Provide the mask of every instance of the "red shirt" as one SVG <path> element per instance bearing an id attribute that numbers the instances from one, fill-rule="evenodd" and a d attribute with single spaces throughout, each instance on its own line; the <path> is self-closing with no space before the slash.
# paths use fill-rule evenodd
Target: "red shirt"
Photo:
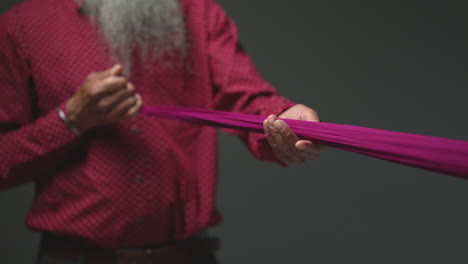
<path id="1" fill-rule="evenodd" d="M 215 208 L 215 196 L 217 161 L 216 129 L 183 122 L 140 116 L 115 125 L 99 128 L 77 138 L 58 117 L 56 109 L 69 99 L 89 73 L 105 70 L 112 65 L 107 46 L 102 44 L 87 17 L 80 14 L 74 0 L 30 0 L 5 13 L 0 21 L 0 189 L 31 181 L 37 182 L 37 193 L 27 219 L 27 225 L 34 229 L 83 238 L 99 246 L 111 248 L 134 247 L 182 239 L 219 222 L 220 218 Z M 135 70 L 132 80 L 147 105 L 168 105 L 221 110 L 263 115 L 280 113 L 294 103 L 277 95 L 277 91 L 260 77 L 248 56 L 238 45 L 238 35 L 234 24 L 214 0 L 183 0 L 190 45 L 188 70 L 164 70 L 156 64 L 150 74 Z M 230 131 L 240 135 L 257 158 L 267 160 L 276 160 L 263 135 Z"/>

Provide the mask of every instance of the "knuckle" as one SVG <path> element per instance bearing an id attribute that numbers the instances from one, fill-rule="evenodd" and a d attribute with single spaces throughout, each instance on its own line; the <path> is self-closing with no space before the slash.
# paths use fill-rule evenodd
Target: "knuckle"
<path id="1" fill-rule="evenodd" d="M 138 114 L 139 110 L 138 112 L 138 109 L 135 108 L 130 110 L 129 109 L 128 114 L 131 118 L 132 117 Z"/>
<path id="2" fill-rule="evenodd" d="M 97 85 L 94 85 L 90 87 L 89 92 L 88 92 L 90 96 L 94 97 L 99 96 L 102 92 L 102 87 Z"/>
<path id="3" fill-rule="evenodd" d="M 129 94 L 125 94 L 127 95 L 125 96 L 123 101 L 125 102 L 133 105 L 137 103 L 137 99 L 133 96 Z"/>
<path id="4" fill-rule="evenodd" d="M 127 92 L 128 91 L 123 90 L 119 90 L 115 92 L 115 97 L 120 101 L 125 101 L 129 96 Z"/>
<path id="5" fill-rule="evenodd" d="M 318 114 L 317 111 L 316 111 L 312 109 L 310 109 L 310 115 L 312 115 L 314 117 L 318 118 Z"/>
<path id="6" fill-rule="evenodd" d="M 107 86 L 108 86 L 117 82 L 118 81 L 118 77 L 114 76 L 109 76 L 111 77 L 108 77 L 102 80 L 102 83 Z"/>
<path id="7" fill-rule="evenodd" d="M 108 103 L 106 101 L 102 100 L 101 100 L 97 102 L 97 107 L 98 111 L 103 112 L 108 108 Z"/>
<path id="8" fill-rule="evenodd" d="M 122 88 L 126 86 L 126 81 L 121 79 L 117 79 L 120 77 L 113 77 L 115 76 L 111 77 L 104 82 L 104 86 L 106 90 L 111 90 L 115 88 Z"/>
<path id="9" fill-rule="evenodd" d="M 127 100 L 127 104 L 130 106 L 135 106 L 137 102 L 135 98 L 131 97 Z"/>
<path id="10" fill-rule="evenodd" d="M 126 86 L 127 82 L 126 78 L 125 78 L 121 76 L 113 76 L 112 75 L 111 80 L 114 82 L 118 84 L 125 84 Z"/>
<path id="11" fill-rule="evenodd" d="M 92 73 L 88 74 L 87 79 L 95 79 L 96 78 L 98 74 L 95 72 L 90 72 Z"/>
<path id="12" fill-rule="evenodd" d="M 318 113 L 314 110 L 313 109 L 309 109 L 308 112 L 308 117 L 311 118 L 311 121 L 319 121 L 319 117 Z"/>
<path id="13" fill-rule="evenodd" d="M 135 93 L 135 90 L 131 88 L 127 87 L 127 89 L 125 89 L 125 91 L 128 96 L 132 96 L 133 97 Z"/>
<path id="14" fill-rule="evenodd" d="M 136 97 L 135 97 L 133 92 L 131 91 L 125 90 L 124 98 L 126 98 L 130 99 L 134 102 L 136 103 L 138 101 Z"/>

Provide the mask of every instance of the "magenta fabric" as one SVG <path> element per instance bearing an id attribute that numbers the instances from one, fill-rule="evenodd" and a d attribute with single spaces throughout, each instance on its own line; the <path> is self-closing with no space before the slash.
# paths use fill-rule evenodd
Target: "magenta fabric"
<path id="1" fill-rule="evenodd" d="M 457 140 L 390 131 L 347 125 L 318 122 L 312 122 L 286 119 L 284 120 L 301 139 L 308 139 L 323 145 L 356 153 L 409 166 L 460 177 L 468 178 L 468 141 Z M 236 129 L 252 132 L 263 133 L 263 122 L 266 116 L 260 116 L 210 110 L 154 106 L 146 106 L 143 111 L 144 114 L 179 119 L 203 125 Z"/>

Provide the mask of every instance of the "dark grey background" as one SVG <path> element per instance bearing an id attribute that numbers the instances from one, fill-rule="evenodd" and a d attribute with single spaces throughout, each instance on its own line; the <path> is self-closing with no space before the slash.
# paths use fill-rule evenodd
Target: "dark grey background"
<path id="1" fill-rule="evenodd" d="M 468 140 L 468 90 L 468 42 L 467 3 L 451 1 L 413 1 L 257 0 L 219 0 L 237 22 L 244 45 L 251 54 L 262 74 L 286 96 L 316 109 L 326 121 Z M 235 137 L 221 134 L 219 205 L 224 215 L 225 223 L 214 231 L 224 240 L 220 257 L 223 264 L 242 263 L 468 263 L 468 181 L 393 164 L 332 149 L 327 150 L 319 161 L 283 169 L 276 165 L 256 161 Z M 33 263 L 38 235 L 24 229 L 24 218 L 32 197 L 32 185 L 0 193 L 0 263 Z M 0 11 L 20 1 L 1 0 Z"/>

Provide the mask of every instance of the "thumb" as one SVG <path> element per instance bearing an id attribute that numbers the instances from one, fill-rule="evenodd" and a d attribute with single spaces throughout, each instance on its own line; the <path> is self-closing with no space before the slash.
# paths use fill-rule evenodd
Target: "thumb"
<path id="1" fill-rule="evenodd" d="M 105 70 L 101 72 L 96 73 L 97 80 L 98 79 L 105 79 L 112 76 L 118 76 L 122 74 L 122 66 L 119 64 L 117 64 L 112 67 L 112 68 Z"/>
<path id="2" fill-rule="evenodd" d="M 117 64 L 112 67 L 112 68 L 108 70 L 109 76 L 118 76 L 122 75 L 122 71 L 123 69 L 121 64 Z"/>

